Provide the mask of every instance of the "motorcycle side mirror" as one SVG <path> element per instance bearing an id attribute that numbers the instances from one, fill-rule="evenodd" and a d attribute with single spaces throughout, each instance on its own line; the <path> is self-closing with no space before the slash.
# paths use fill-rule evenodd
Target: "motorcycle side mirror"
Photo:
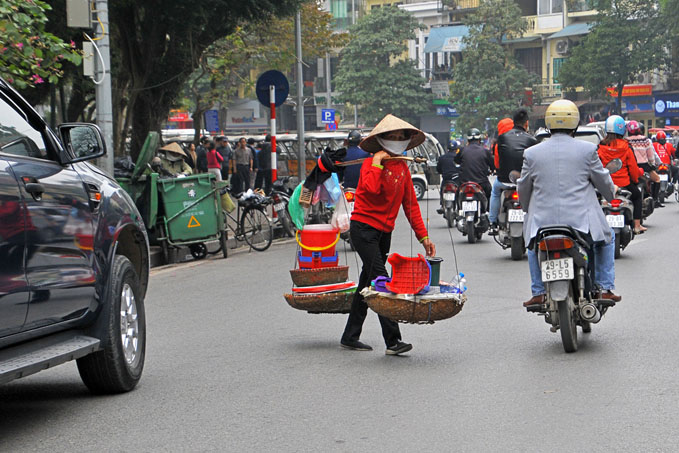
<path id="1" fill-rule="evenodd" d="M 615 158 L 610 161 L 605 167 L 611 174 L 616 172 L 620 170 L 622 168 L 623 164 L 621 159 L 617 158 Z"/>
<path id="2" fill-rule="evenodd" d="M 514 170 L 510 172 L 508 177 L 511 183 L 516 184 L 521 175 L 519 171 Z"/>

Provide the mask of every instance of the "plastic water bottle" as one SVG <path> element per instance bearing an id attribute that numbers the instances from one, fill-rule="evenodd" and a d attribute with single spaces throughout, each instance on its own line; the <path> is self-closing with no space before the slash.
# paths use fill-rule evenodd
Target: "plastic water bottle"
<path id="1" fill-rule="evenodd" d="M 463 273 L 459 273 L 458 275 L 454 277 L 453 282 L 452 280 L 451 285 L 454 289 L 453 288 L 453 293 L 461 294 L 465 292 L 468 288 L 464 285 L 466 284 L 466 280 Z"/>

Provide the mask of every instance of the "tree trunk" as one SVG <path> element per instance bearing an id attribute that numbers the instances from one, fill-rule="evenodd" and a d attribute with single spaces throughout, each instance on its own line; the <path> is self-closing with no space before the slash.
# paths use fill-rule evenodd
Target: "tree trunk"
<path id="1" fill-rule="evenodd" d="M 623 81 L 619 81 L 617 87 L 616 111 L 616 114 L 621 115 L 622 115 L 622 98 L 623 94 L 624 82 Z"/>

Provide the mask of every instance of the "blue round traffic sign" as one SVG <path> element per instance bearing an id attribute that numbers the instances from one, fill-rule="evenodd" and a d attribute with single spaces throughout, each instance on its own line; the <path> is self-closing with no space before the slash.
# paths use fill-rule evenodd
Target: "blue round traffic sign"
<path id="1" fill-rule="evenodd" d="M 267 107 L 270 107 L 270 99 L 269 88 L 272 84 L 275 88 L 275 105 L 278 106 L 282 105 L 287 98 L 289 91 L 289 83 L 284 74 L 276 70 L 269 70 L 260 75 L 256 84 L 256 95 L 261 104 Z"/>

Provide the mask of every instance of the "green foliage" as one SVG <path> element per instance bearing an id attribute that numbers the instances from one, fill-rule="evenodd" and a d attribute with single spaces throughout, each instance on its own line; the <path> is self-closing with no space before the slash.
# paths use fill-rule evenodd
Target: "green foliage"
<path id="1" fill-rule="evenodd" d="M 666 66 L 667 55 L 664 47 L 667 43 L 667 29 L 661 18 L 661 13 L 655 0 L 628 0 L 620 1 L 600 0 L 595 4 L 599 14 L 589 34 L 572 50 L 571 54 L 560 69 L 559 80 L 564 88 L 571 89 L 582 86 L 594 97 L 601 97 L 607 87 L 616 86 L 621 97 L 623 85 L 633 82 L 638 74 Z"/>
<path id="2" fill-rule="evenodd" d="M 374 125 L 388 113 L 393 114 L 408 121 L 414 122 L 419 115 L 430 110 L 432 98 L 422 88 L 425 81 L 415 67 L 415 63 L 404 55 L 407 49 L 407 40 L 415 38 L 414 30 L 419 27 L 416 19 L 408 13 L 395 7 L 383 7 L 360 19 L 350 30 L 350 41 L 341 53 L 341 58 L 335 79 L 336 89 L 341 93 L 341 101 L 361 106 L 360 111 L 365 123 Z"/>
<path id="3" fill-rule="evenodd" d="M 501 118 L 509 115 L 521 105 L 526 88 L 533 85 L 537 78 L 516 61 L 510 48 L 502 43 L 508 39 L 519 37 L 527 30 L 527 22 L 522 18 L 520 9 L 513 0 L 483 0 L 478 9 L 468 16 L 469 34 L 464 40 L 463 60 L 454 67 L 453 74 L 454 82 L 451 87 L 451 103 L 455 105 L 460 117 L 457 121 L 459 130 L 465 130 L 471 127 L 483 128 L 485 118 Z"/>
<path id="4" fill-rule="evenodd" d="M 81 56 L 74 43 L 66 43 L 58 37 L 46 31 L 45 26 L 48 20 L 46 14 L 52 8 L 46 2 L 38 0 L 3 0 L 0 4 L 0 34 L 3 42 L 0 46 L 0 75 L 19 89 L 30 87 L 46 82 L 54 84 L 63 76 L 63 66 L 65 62 L 70 62 L 78 66 L 81 61 Z"/>

